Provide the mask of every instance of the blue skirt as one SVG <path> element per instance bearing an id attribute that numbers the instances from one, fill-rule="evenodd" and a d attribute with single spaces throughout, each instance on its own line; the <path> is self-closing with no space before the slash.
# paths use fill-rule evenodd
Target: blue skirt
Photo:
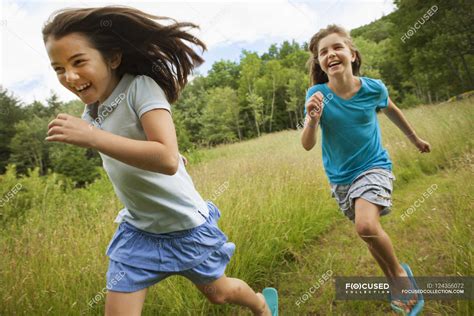
<path id="1" fill-rule="evenodd" d="M 209 214 L 205 223 L 197 227 L 187 230 L 162 234 L 154 234 L 140 230 L 126 222 L 122 222 L 115 233 L 107 249 L 106 254 L 113 260 L 133 267 L 155 271 L 168 272 L 178 272 L 190 269 L 202 263 L 215 251 L 219 249 L 225 249 L 230 260 L 236 246 L 232 243 L 227 243 L 227 236 L 221 231 L 217 225 L 217 221 L 220 217 L 220 213 L 218 209 L 212 202 L 208 201 Z"/>

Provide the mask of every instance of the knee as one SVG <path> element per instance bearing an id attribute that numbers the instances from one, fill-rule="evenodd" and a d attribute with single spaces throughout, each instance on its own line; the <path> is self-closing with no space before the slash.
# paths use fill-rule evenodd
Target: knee
<path id="1" fill-rule="evenodd" d="M 367 242 L 374 238 L 378 236 L 379 232 L 379 227 L 378 223 L 374 223 L 366 221 L 358 222 L 356 220 L 356 226 L 355 224 L 356 231 L 360 238 Z"/>
<path id="2" fill-rule="evenodd" d="M 226 296 L 221 293 L 208 293 L 210 294 L 206 294 L 207 299 L 213 304 L 220 305 L 225 304 L 226 302 Z"/>
<path id="3" fill-rule="evenodd" d="M 234 286 L 230 288 L 222 289 L 216 290 L 218 289 L 209 289 L 205 294 L 208 300 L 213 304 L 220 305 L 225 304 L 232 300 L 233 297 L 238 296 L 240 291 L 242 291 L 242 289 L 240 285 L 236 286 Z"/>

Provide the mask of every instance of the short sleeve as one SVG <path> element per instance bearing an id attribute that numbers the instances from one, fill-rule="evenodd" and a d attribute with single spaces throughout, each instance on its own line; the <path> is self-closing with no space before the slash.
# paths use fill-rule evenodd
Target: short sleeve
<path id="1" fill-rule="evenodd" d="M 388 96 L 389 98 L 388 91 L 388 90 L 381 80 L 377 80 L 377 84 L 378 82 L 380 86 L 380 95 L 377 104 L 377 110 L 380 109 L 382 109 L 388 107 L 389 102 L 388 101 Z"/>
<path id="2" fill-rule="evenodd" d="M 145 75 L 140 75 L 135 78 L 131 88 L 132 101 L 131 104 L 140 119 L 145 112 L 155 109 L 165 109 L 171 113 L 171 108 L 169 103 L 163 90 L 152 78 Z"/>

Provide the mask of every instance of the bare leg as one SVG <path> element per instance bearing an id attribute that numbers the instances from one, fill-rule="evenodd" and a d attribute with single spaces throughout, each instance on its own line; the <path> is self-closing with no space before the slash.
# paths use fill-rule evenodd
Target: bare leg
<path id="1" fill-rule="evenodd" d="M 262 294 L 257 294 L 243 281 L 239 279 L 231 278 L 224 276 L 208 284 L 195 286 L 209 299 L 209 301 L 215 304 L 220 304 L 231 303 L 247 307 L 251 309 L 254 315 L 271 316 L 271 313 Z"/>
<path id="2" fill-rule="evenodd" d="M 384 274 L 388 280 L 392 280 L 394 277 L 392 273 L 388 268 L 388 265 L 383 258 L 377 252 L 372 246 L 371 243 L 366 243 L 368 249 L 377 262 L 379 266 L 382 270 Z M 378 205 L 379 211 L 380 211 L 380 207 Z M 377 214 L 378 215 L 380 212 L 378 212 Z"/>
<path id="3" fill-rule="evenodd" d="M 367 245 L 367 246 L 372 255 L 375 259 L 382 270 L 387 279 L 392 280 L 393 278 L 393 276 L 387 267 L 387 264 L 381 256 L 374 250 L 368 242 Z"/>
<path id="4" fill-rule="evenodd" d="M 121 292 L 108 291 L 106 296 L 105 315 L 108 316 L 140 316 L 147 292 L 147 288 L 139 291 L 129 293 Z"/>
<path id="5" fill-rule="evenodd" d="M 401 266 L 395 254 L 392 243 L 389 237 L 383 229 L 380 223 L 380 216 L 379 214 L 381 206 L 373 204 L 359 197 L 355 202 L 355 224 L 358 235 L 366 242 L 369 249 L 386 276 L 390 282 L 394 281 L 397 277 L 401 277 L 405 283 L 408 281 L 406 272 Z M 414 300 L 410 300 L 408 305 L 413 305 L 417 302 Z M 409 287 L 411 284 L 403 284 L 402 287 Z M 403 307 L 409 312 L 409 306 Z"/>

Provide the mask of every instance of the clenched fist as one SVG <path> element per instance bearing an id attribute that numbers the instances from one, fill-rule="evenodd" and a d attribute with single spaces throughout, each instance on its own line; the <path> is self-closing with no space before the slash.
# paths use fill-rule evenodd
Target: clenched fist
<path id="1" fill-rule="evenodd" d="M 318 91 L 309 98 L 305 106 L 306 106 L 306 111 L 307 115 L 311 121 L 315 122 L 319 122 L 320 119 L 323 111 L 324 106 L 323 99 L 324 97 L 322 93 Z"/>

